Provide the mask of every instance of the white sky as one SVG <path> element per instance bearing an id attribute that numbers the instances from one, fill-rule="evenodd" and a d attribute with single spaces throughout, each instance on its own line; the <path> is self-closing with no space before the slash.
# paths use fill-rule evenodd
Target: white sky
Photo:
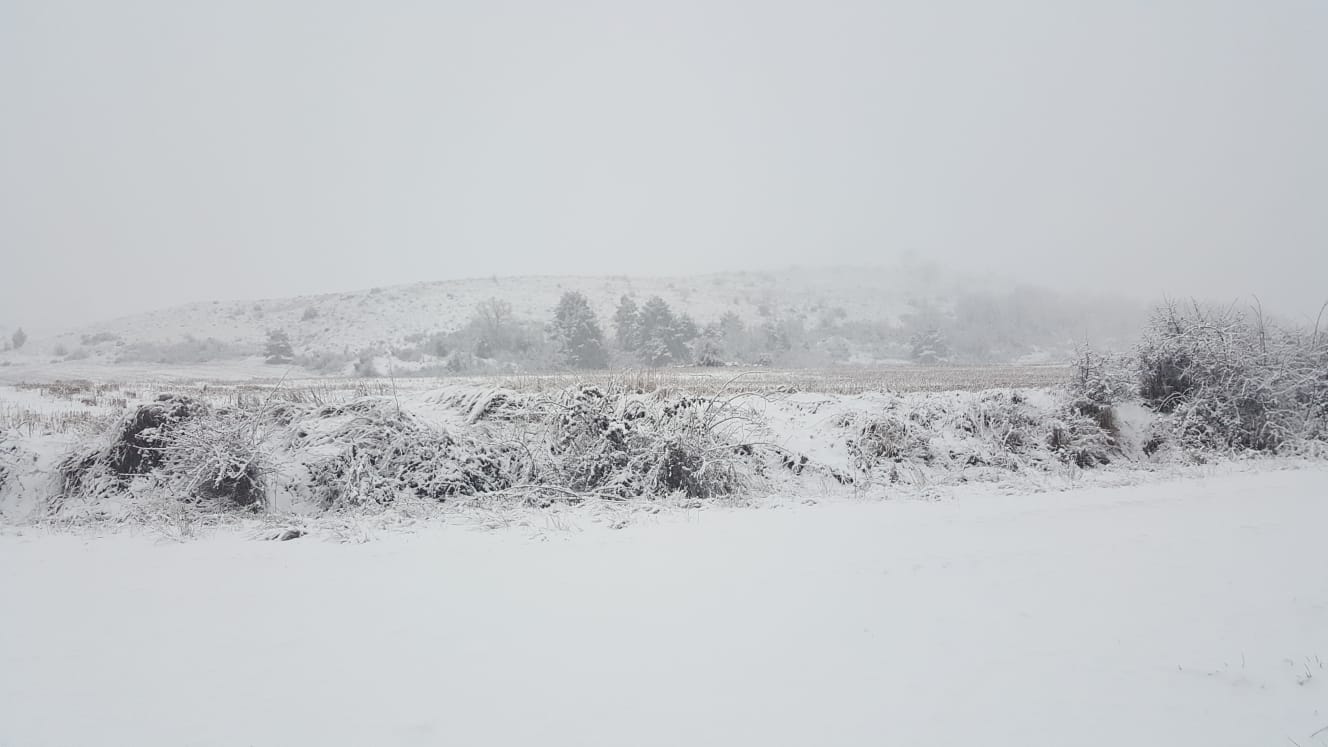
<path id="1" fill-rule="evenodd" d="M 1328 296 L 1328 4 L 1315 0 L 1032 2 L 627 2 L 254 2 L 0 0 L 0 323 L 56 326 L 191 300 L 273 296 L 488 274 L 696 272 L 806 264 L 880 263 L 906 250 L 956 267 L 984 268 L 1046 284 L 1170 295 L 1263 295 L 1265 305 L 1307 314 Z"/>

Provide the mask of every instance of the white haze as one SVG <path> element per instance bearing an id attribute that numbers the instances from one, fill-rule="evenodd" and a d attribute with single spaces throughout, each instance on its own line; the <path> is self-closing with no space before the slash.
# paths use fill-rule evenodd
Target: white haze
<path id="1" fill-rule="evenodd" d="M 264 297 L 471 276 L 560 273 L 673 274 L 807 264 L 878 265 L 906 252 L 959 269 L 993 272 L 1059 288 L 1230 298 L 1254 293 L 1284 312 L 1311 315 L 1328 295 L 1328 44 L 1328 4 L 1316 0 L 1259 2 L 682 2 L 218 3 L 3 0 L 0 20 L 0 323 L 47 328 L 192 300 Z"/>

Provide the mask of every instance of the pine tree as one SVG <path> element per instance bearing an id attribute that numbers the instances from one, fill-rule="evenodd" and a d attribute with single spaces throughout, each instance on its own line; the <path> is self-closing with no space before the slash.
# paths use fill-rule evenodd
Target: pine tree
<path id="1" fill-rule="evenodd" d="M 686 360 L 687 354 L 686 343 L 683 339 L 680 322 L 667 304 L 662 298 L 656 296 L 649 299 L 641 309 L 639 316 L 640 322 L 638 354 L 645 364 L 654 367 L 662 366 Z"/>
<path id="2" fill-rule="evenodd" d="M 578 292 L 566 292 L 555 309 L 550 331 L 563 362 L 573 368 L 606 368 L 608 357 L 601 328 L 585 296 Z"/>
<path id="3" fill-rule="evenodd" d="M 615 341 L 620 349 L 626 351 L 636 351 L 640 343 L 640 311 L 634 300 L 627 295 L 623 295 L 613 317 L 613 323 L 615 330 Z"/>
<path id="4" fill-rule="evenodd" d="M 696 344 L 694 358 L 697 365 L 705 367 L 716 367 L 724 365 L 724 357 L 723 348 L 717 335 L 708 334 L 699 338 Z"/>
<path id="5" fill-rule="evenodd" d="M 690 315 L 684 313 L 677 317 L 675 328 L 679 338 L 684 343 L 691 342 L 700 336 L 700 329 Z"/>
<path id="6" fill-rule="evenodd" d="M 13 334 L 11 338 L 13 349 L 17 350 L 23 347 L 29 337 L 20 326 Z"/>
<path id="7" fill-rule="evenodd" d="M 932 326 L 924 329 L 914 335 L 911 340 L 911 357 L 915 362 L 925 365 L 934 365 L 948 361 L 949 356 L 948 346 L 938 327 Z"/>
<path id="8" fill-rule="evenodd" d="M 746 326 L 739 315 L 732 311 L 727 311 L 716 324 L 716 334 L 726 357 L 732 360 L 747 360 L 752 347 Z"/>
<path id="9" fill-rule="evenodd" d="M 287 364 L 291 362 L 294 356 L 293 348 L 288 335 L 282 330 L 272 330 L 268 332 L 265 353 L 267 364 Z"/>

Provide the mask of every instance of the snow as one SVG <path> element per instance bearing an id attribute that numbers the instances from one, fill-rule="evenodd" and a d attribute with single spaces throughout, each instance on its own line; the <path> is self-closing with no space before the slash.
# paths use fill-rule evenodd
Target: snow
<path id="1" fill-rule="evenodd" d="M 170 341 L 188 335 L 261 345 L 267 330 L 280 327 L 289 331 L 298 348 L 356 350 L 388 341 L 397 342 L 408 333 L 456 329 L 472 316 L 477 304 L 495 296 L 511 303 L 518 317 L 547 320 L 564 291 L 579 291 L 588 296 L 600 321 L 608 321 L 622 295 L 636 295 L 638 302 L 656 294 L 702 321 L 713 321 L 730 310 L 749 320 L 759 318 L 758 308 L 810 312 L 830 304 L 840 307 L 853 319 L 895 319 L 907 309 L 906 299 L 931 294 L 944 298 L 958 287 L 985 287 L 985 283 L 957 272 L 928 282 L 917 269 L 899 266 L 890 268 L 803 268 L 774 272 L 742 272 L 676 277 L 580 276 L 531 276 L 435 281 L 338 293 L 250 301 L 200 302 L 110 320 L 42 341 L 46 352 L 56 344 L 77 348 L 85 334 L 110 333 L 129 341 Z M 317 316 L 305 318 L 307 309 L 316 309 Z"/>
<path id="2" fill-rule="evenodd" d="M 33 528 L 0 532 L 0 705 L 0 745 L 133 744 L 137 745 L 440 744 L 640 745 L 1124 745 L 1327 744 L 1328 704 L 1328 574 L 1321 535 L 1328 524 L 1328 467 L 1270 470 L 1248 472 L 1224 468 L 1197 479 L 1016 497 L 959 492 L 944 501 L 769 503 L 770 507 L 667 512 L 616 531 L 569 514 L 555 526 L 528 525 L 493 531 L 433 522 L 408 533 L 378 532 L 365 544 L 255 541 L 228 528 L 179 545 L 143 535 L 53 534 Z"/>

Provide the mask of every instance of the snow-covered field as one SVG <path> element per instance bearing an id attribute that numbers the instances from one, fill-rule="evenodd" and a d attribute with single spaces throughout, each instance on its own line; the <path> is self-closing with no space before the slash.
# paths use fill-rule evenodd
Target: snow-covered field
<path id="1" fill-rule="evenodd" d="M 440 523 L 354 545 L 321 541 L 259 542 L 225 529 L 181 545 L 124 533 L 103 537 L 10 529 L 0 539 L 0 745 L 274 745 L 307 744 L 774 745 L 1328 745 L 1328 566 L 1324 562 L 1328 468 L 1278 469 L 1265 461 L 1254 471 L 1214 468 L 1207 477 L 1022 497 L 960 492 L 940 501 L 769 503 L 768 507 L 667 512 L 616 531 L 567 515 L 555 526 L 490 530 Z"/>

